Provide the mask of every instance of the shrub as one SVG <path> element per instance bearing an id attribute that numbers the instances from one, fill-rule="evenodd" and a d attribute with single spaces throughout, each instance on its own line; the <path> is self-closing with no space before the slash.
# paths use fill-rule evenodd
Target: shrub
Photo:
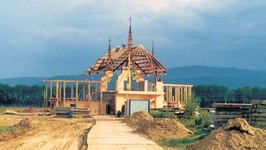
<path id="1" fill-rule="evenodd" d="M 184 117 L 188 119 L 193 119 L 195 116 L 195 112 L 200 102 L 200 99 L 196 97 L 195 98 L 194 94 L 190 100 L 188 100 L 188 103 L 186 107 L 185 108 Z"/>
<path id="2" fill-rule="evenodd" d="M 211 124 L 210 118 L 210 114 L 207 112 L 201 112 L 198 117 L 195 118 L 195 122 L 196 126 L 201 127 L 206 127 Z"/>
<path id="3" fill-rule="evenodd" d="M 195 120 L 196 119 L 191 119 L 181 118 L 183 119 L 179 119 L 177 120 L 185 126 L 185 127 L 190 128 L 195 128 L 196 127 Z"/>
<path id="4" fill-rule="evenodd" d="M 151 110 L 150 113 L 150 115 L 154 118 L 167 118 L 176 119 L 177 118 L 174 113 L 170 112 L 166 112 L 156 111 Z"/>

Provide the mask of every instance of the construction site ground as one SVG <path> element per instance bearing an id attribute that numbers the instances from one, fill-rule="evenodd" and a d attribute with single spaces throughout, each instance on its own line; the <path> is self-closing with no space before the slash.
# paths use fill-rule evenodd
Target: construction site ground
<path id="1" fill-rule="evenodd" d="M 48 116 L 34 116 L 4 115 L 0 115 L 0 126 L 12 126 L 26 119 L 31 122 L 27 124 L 31 124 L 29 129 L 24 129 L 20 132 L 12 132 L 8 134 L 6 133 L 0 132 L 0 140 L 6 140 L 1 142 L 0 143 L 0 150 L 26 150 L 30 149 L 47 150 L 73 150 L 77 149 L 86 150 L 84 149 L 97 150 L 107 149 L 112 150 L 129 150 L 133 149 L 146 150 L 162 150 L 162 148 L 152 141 L 136 133 L 121 120 L 114 116 L 95 116 L 92 118 L 60 118 Z M 27 126 L 24 122 L 24 126 Z"/>
<path id="2" fill-rule="evenodd" d="M 29 150 L 33 149 L 44 150 L 69 150 L 82 149 L 86 149 L 86 133 L 93 124 L 93 118 L 60 118 L 48 116 L 32 116 L 26 115 L 28 116 L 12 115 L 0 115 L 0 126 L 12 126 L 17 123 L 26 118 L 31 122 L 27 124 L 32 124 L 32 127 L 25 129 L 17 131 L 11 132 L 0 132 L 0 138 L 3 142 L 0 142 L 0 150 Z"/>
<path id="3" fill-rule="evenodd" d="M 88 147 L 89 150 L 143 150 L 163 150 L 163 148 L 157 145 L 157 144 L 152 141 L 147 139 L 133 131 L 133 130 L 124 123 L 123 124 L 122 119 L 117 119 L 116 117 L 112 116 L 95 116 L 96 123 L 91 129 L 87 139 Z"/>

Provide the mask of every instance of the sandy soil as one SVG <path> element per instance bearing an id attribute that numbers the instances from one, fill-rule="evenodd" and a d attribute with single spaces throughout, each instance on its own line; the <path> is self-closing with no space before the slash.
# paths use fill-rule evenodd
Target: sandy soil
<path id="1" fill-rule="evenodd" d="M 224 125 L 213 131 L 207 136 L 203 139 L 197 143 L 191 145 L 186 148 L 188 150 L 265 150 L 266 148 L 266 130 L 250 126 L 246 120 L 242 118 L 237 118 L 235 119 L 229 119 L 227 124 Z"/>
<path id="2" fill-rule="evenodd" d="M 90 128 L 93 124 L 93 118 L 59 118 L 43 116 L 28 116 L 6 115 L 0 115 L 0 125 L 11 126 L 19 122 L 23 119 L 28 118 L 33 123 L 33 128 L 26 131 L 21 135 L 13 139 L 4 142 L 0 142 L 0 150 L 27 150 L 31 149 L 46 150 L 58 150 L 69 149 L 73 150 L 78 149 L 87 149 L 87 134 Z"/>
<path id="3" fill-rule="evenodd" d="M 153 140 L 159 140 L 169 138 L 183 138 L 191 135 L 193 132 L 188 129 L 182 124 L 178 122 L 173 119 L 165 118 L 154 118 L 147 112 L 143 111 L 139 111 L 134 113 L 125 119 L 125 121 L 128 125 L 132 127 L 139 133 Z"/>

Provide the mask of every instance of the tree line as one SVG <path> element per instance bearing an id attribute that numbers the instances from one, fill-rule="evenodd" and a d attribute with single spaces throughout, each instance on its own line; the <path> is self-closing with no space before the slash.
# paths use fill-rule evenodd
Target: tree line
<path id="1" fill-rule="evenodd" d="M 41 86 L 35 85 L 31 86 L 23 85 L 20 84 L 15 86 L 11 86 L 7 84 L 0 84 L 0 105 L 3 106 L 26 106 L 41 107 L 43 103 L 43 94 L 45 87 L 46 86 Z"/>
<path id="2" fill-rule="evenodd" d="M 250 103 L 251 100 L 259 100 L 266 99 L 266 88 L 262 87 L 241 87 L 234 89 L 229 89 L 229 88 L 225 86 L 213 85 L 199 85 L 193 87 L 193 91 L 194 95 L 200 99 L 200 107 L 204 108 L 211 107 L 213 103 Z"/>
<path id="3" fill-rule="evenodd" d="M 241 87 L 234 89 L 230 89 L 226 86 L 212 85 L 197 85 L 192 88 L 195 97 L 199 98 L 200 102 L 200 107 L 204 108 L 211 107 L 213 103 L 250 103 L 251 100 L 258 99 L 266 99 L 266 88 L 260 87 Z M 43 103 L 43 93 L 45 89 L 45 86 L 35 85 L 32 86 L 22 85 L 11 86 L 7 84 L 0 84 L 0 106 L 28 106 L 41 107 Z"/>

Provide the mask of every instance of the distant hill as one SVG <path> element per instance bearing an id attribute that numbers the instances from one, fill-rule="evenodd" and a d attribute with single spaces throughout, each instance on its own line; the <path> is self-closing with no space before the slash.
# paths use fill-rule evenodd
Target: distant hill
<path id="1" fill-rule="evenodd" d="M 247 86 L 253 86 L 266 87 L 266 71 L 264 70 L 254 70 L 248 69 L 230 68 L 219 67 L 197 66 L 188 66 L 186 67 L 182 67 L 170 68 L 165 76 L 162 77 L 165 84 L 166 83 L 170 83 L 191 84 L 196 85 L 205 84 L 209 85 L 212 84 L 223 85 L 228 87 L 232 89 L 235 88 Z"/>
<path id="2" fill-rule="evenodd" d="M 16 78 L 0 79 L 0 83 L 4 84 L 8 84 L 12 86 L 19 84 L 27 85 L 31 86 L 32 85 L 44 85 L 43 80 L 86 80 L 91 79 L 91 77 L 87 75 L 83 74 L 85 75 L 68 75 L 54 76 L 49 78 L 41 77 L 20 77 Z M 93 80 L 98 80 L 100 79 L 100 75 L 95 75 L 97 76 L 93 76 Z"/>
<path id="3" fill-rule="evenodd" d="M 249 86 L 253 86 L 266 87 L 266 70 L 253 70 L 249 69 L 229 68 L 219 67 L 197 66 L 187 66 L 184 67 L 169 68 L 167 73 L 161 77 L 164 83 L 185 84 L 191 84 L 196 85 L 205 84 L 209 85 L 210 84 L 224 85 L 232 89 L 239 87 Z M 17 84 L 32 85 L 43 85 L 42 80 L 85 80 L 90 79 L 95 80 L 99 80 L 102 74 L 96 74 L 91 76 L 85 75 L 72 75 L 56 76 L 49 78 L 41 77 L 35 78 L 37 77 L 24 77 L 18 78 L 0 79 L 0 83 L 7 84 L 13 86 Z M 115 80 L 117 75 L 114 76 L 110 83 L 110 88 L 114 88 Z M 153 81 L 152 77 L 149 77 L 148 80 Z"/>

